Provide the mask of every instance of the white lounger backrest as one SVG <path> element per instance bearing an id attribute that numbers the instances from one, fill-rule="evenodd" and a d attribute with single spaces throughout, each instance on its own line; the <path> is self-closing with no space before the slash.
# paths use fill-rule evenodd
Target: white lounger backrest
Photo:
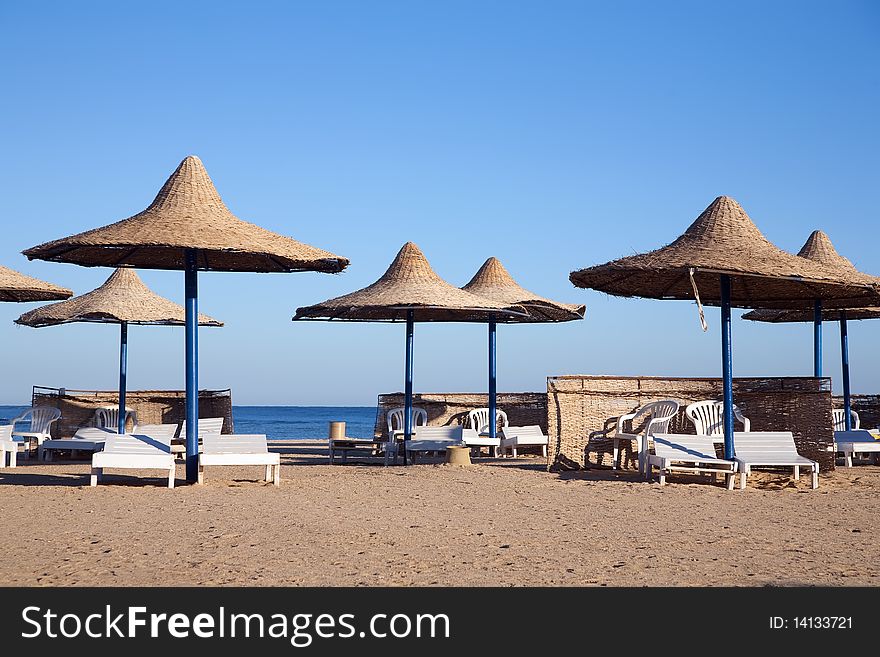
<path id="1" fill-rule="evenodd" d="M 834 431 L 845 431 L 845 409 L 832 409 L 833 427 Z M 860 429 L 860 419 L 858 413 L 851 409 L 851 421 L 852 429 Z"/>
<path id="2" fill-rule="evenodd" d="M 792 432 L 734 432 L 734 448 L 735 456 L 746 460 L 755 459 L 753 460 L 794 457 L 798 455 Z"/>
<path id="3" fill-rule="evenodd" d="M 174 438 L 177 428 L 177 424 L 151 424 L 147 425 L 138 425 L 131 433 L 135 435 L 147 435 L 163 442 L 169 442 Z"/>
<path id="4" fill-rule="evenodd" d="M 717 436 L 723 435 L 723 403 L 715 400 L 705 400 L 690 404 L 685 408 L 685 413 L 689 420 L 694 424 L 697 434 Z M 750 422 L 734 403 L 733 408 L 734 416 L 743 426 L 745 432 L 750 432 Z"/>
<path id="5" fill-rule="evenodd" d="M 229 434 L 224 436 L 219 434 L 204 434 L 203 439 L 203 454 L 257 454 L 268 453 L 267 438 L 265 434 Z"/>
<path id="6" fill-rule="evenodd" d="M 199 418 L 198 423 L 198 429 L 199 437 L 202 437 L 208 434 L 217 435 L 221 434 L 224 421 L 224 417 L 218 417 L 216 418 Z M 181 429 L 179 435 L 182 439 L 186 437 L 186 419 L 181 424 Z"/>
<path id="7" fill-rule="evenodd" d="M 545 437 L 539 425 L 528 425 L 526 426 L 507 426 L 502 430 L 505 438 L 513 438 L 514 436 L 523 437 L 530 437 L 543 438 Z"/>
<path id="8" fill-rule="evenodd" d="M 420 426 L 415 428 L 414 435 L 414 440 L 444 440 L 461 441 L 463 434 L 463 427 L 459 425 L 454 426 Z"/>
<path id="9" fill-rule="evenodd" d="M 12 441 L 12 433 L 14 429 L 13 423 L 8 425 L 0 425 L 0 441 Z"/>
<path id="10" fill-rule="evenodd" d="M 705 459 L 710 460 L 717 460 L 713 439 L 707 435 L 675 434 L 654 434 L 654 453 L 661 458 L 691 460 Z"/>
<path id="11" fill-rule="evenodd" d="M 108 432 L 103 452 L 107 454 L 128 454 L 149 455 L 170 454 L 170 439 L 164 440 L 160 437 L 155 437 L 143 434 L 127 434 L 119 435 Z"/>

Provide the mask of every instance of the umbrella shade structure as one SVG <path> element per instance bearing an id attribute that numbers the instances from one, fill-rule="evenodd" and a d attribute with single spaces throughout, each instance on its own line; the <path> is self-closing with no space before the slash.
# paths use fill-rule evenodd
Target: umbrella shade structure
<path id="1" fill-rule="evenodd" d="M 154 200 L 144 211 L 112 224 L 39 245 L 22 252 L 29 258 L 71 263 L 86 266 L 132 267 L 184 271 L 185 323 L 187 451 L 186 476 L 188 481 L 196 482 L 198 473 L 197 419 L 198 371 L 197 319 L 198 315 L 198 271 L 283 272 L 310 271 L 333 273 L 341 272 L 350 263 L 347 259 L 267 230 L 238 218 L 227 209 L 199 157 L 189 156 L 183 160 L 161 188 Z"/>
<path id="2" fill-rule="evenodd" d="M 457 288 L 437 275 L 420 249 L 413 242 L 407 242 L 400 250 L 387 270 L 376 282 L 360 290 L 310 306 L 298 308 L 293 320 L 330 320 L 380 322 L 406 321 L 404 441 L 409 440 L 412 432 L 412 394 L 414 322 L 487 322 L 493 318 L 516 314 L 526 316 L 524 309 L 510 304 L 497 304 L 485 298 Z M 404 464 L 407 452 L 404 448 Z"/>
<path id="3" fill-rule="evenodd" d="M 30 302 L 66 299 L 74 295 L 71 290 L 25 275 L 0 265 L 0 302 Z"/>
<path id="4" fill-rule="evenodd" d="M 756 310 L 743 315 L 744 320 L 778 323 L 813 322 L 814 377 L 822 377 L 822 321 L 839 321 L 840 326 L 842 377 L 844 397 L 844 416 L 847 430 L 851 430 L 851 404 L 847 321 L 853 319 L 858 320 L 880 318 L 880 305 L 873 307 L 849 308 L 840 309 L 823 304 L 820 299 L 815 299 L 812 309 Z M 828 235 L 820 230 L 814 230 L 798 254 L 819 264 L 827 270 L 854 277 L 869 283 L 880 283 L 880 279 L 859 271 L 850 260 L 838 253 Z"/>
<path id="5" fill-rule="evenodd" d="M 583 319 L 586 309 L 584 305 L 569 304 L 553 301 L 535 294 L 521 287 L 497 258 L 489 257 L 469 282 L 462 289 L 482 297 L 496 304 L 521 307 L 526 311 L 526 315 L 504 315 L 488 320 L 488 357 L 489 409 L 489 435 L 494 441 L 497 432 L 496 419 L 497 395 L 497 326 L 497 322 L 508 323 L 555 323 Z"/>
<path id="6" fill-rule="evenodd" d="M 134 270 L 119 268 L 101 286 L 90 292 L 70 299 L 38 308 L 25 313 L 14 322 L 18 324 L 38 328 L 77 322 L 100 323 L 115 323 L 120 325 L 119 404 L 118 433 L 124 433 L 125 424 L 128 336 L 128 324 L 178 326 L 185 326 L 185 308 L 156 294 L 145 285 Z M 199 314 L 199 326 L 224 326 L 221 322 L 205 315 Z"/>
<path id="7" fill-rule="evenodd" d="M 692 300 L 721 307 L 722 371 L 724 398 L 724 440 L 725 458 L 733 458 L 731 307 L 759 308 L 804 307 L 817 299 L 841 306 L 854 305 L 880 305 L 877 286 L 855 275 L 830 272 L 818 263 L 783 251 L 768 241 L 738 203 L 730 197 L 720 195 L 703 211 L 684 233 L 669 245 L 647 253 L 627 257 L 571 273 L 570 280 L 575 286 L 594 289 L 618 296 Z"/>

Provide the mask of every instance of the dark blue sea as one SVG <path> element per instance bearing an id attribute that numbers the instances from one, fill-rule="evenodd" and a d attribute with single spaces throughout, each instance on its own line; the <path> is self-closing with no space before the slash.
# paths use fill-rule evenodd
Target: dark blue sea
<path id="1" fill-rule="evenodd" d="M 269 440 L 316 439 L 327 438 L 329 431 L 329 421 L 346 421 L 346 435 L 350 437 L 363 438 L 372 437 L 376 415 L 376 407 L 330 407 L 308 406 L 233 406 L 234 429 L 237 434 L 258 433 L 266 434 Z M 0 405 L 0 424 L 5 424 L 29 407 Z"/>

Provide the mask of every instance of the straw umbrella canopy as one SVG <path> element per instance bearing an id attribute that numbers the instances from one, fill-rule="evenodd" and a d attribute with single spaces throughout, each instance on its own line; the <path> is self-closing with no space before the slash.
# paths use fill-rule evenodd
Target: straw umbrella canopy
<path id="1" fill-rule="evenodd" d="M 116 269 L 101 286 L 90 292 L 70 299 L 38 308 L 25 313 L 14 322 L 36 328 L 78 322 L 120 324 L 119 399 L 118 432 L 124 433 L 125 428 L 128 334 L 128 324 L 185 326 L 185 308 L 156 294 L 145 285 L 133 269 Z M 222 326 L 223 323 L 200 313 L 199 326 Z"/>
<path id="2" fill-rule="evenodd" d="M 513 323 L 555 323 L 583 319 L 586 306 L 557 302 L 537 295 L 520 286 L 496 257 L 489 257 L 469 282 L 462 289 L 482 297 L 496 304 L 521 307 L 526 311 L 527 315 L 504 315 L 488 320 L 488 345 L 489 419 L 489 436 L 493 441 L 496 437 L 497 380 L 496 373 L 496 322 Z"/>
<path id="3" fill-rule="evenodd" d="M 880 318 L 880 307 L 841 308 L 824 306 L 821 300 L 816 299 L 812 309 L 756 310 L 745 314 L 742 318 L 747 320 L 774 323 L 813 322 L 814 376 L 822 377 L 822 321 L 839 321 L 840 328 L 842 375 L 844 398 L 844 410 L 845 426 L 847 430 L 851 430 L 851 405 L 847 321 L 853 319 L 858 320 Z M 829 272 L 835 272 L 874 284 L 880 283 L 880 279 L 859 271 L 850 260 L 838 253 L 828 235 L 820 230 L 815 229 L 797 255 L 817 263 Z"/>
<path id="4" fill-rule="evenodd" d="M 73 294 L 71 290 L 22 274 L 6 267 L 0 265 L 0 302 L 27 302 L 57 300 L 69 298 Z"/>
<path id="5" fill-rule="evenodd" d="M 522 308 L 509 307 L 513 304 L 498 304 L 454 286 L 437 275 L 420 249 L 413 242 L 407 242 L 400 250 L 387 270 L 376 282 L 360 290 L 310 306 L 298 308 L 293 320 L 331 320 L 381 322 L 406 321 L 406 365 L 404 427 L 404 441 L 409 440 L 412 430 L 412 369 L 414 322 L 485 322 L 494 317 L 523 312 Z M 406 452 L 404 448 L 404 463 L 406 463 Z"/>
<path id="6" fill-rule="evenodd" d="M 185 271 L 186 353 L 187 479 L 194 482 L 197 478 L 198 365 L 197 360 L 197 271 L 281 272 L 312 271 L 336 274 L 348 265 L 347 259 L 267 230 L 238 218 L 224 204 L 199 158 L 188 155 L 171 175 L 147 209 L 122 221 L 43 244 L 24 251 L 27 258 L 94 266 L 131 267 Z"/>
<path id="7" fill-rule="evenodd" d="M 802 307 L 805 303 L 820 299 L 843 305 L 871 305 L 880 301 L 877 286 L 849 275 L 829 271 L 817 263 L 781 250 L 768 241 L 738 203 L 730 197 L 719 196 L 705 209 L 684 233 L 669 245 L 644 254 L 629 256 L 600 265 L 572 272 L 569 278 L 574 285 L 620 296 L 635 296 L 663 299 L 696 299 L 698 303 L 721 306 L 725 457 L 733 457 L 732 368 L 730 306 L 753 308 Z"/>

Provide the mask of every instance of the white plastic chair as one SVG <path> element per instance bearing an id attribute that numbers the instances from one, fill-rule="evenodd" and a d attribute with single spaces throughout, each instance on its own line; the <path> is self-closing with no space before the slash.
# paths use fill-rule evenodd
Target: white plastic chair
<path id="1" fill-rule="evenodd" d="M 398 454 L 398 444 L 397 440 L 404 435 L 405 428 L 404 423 L 405 411 L 405 407 L 391 408 L 386 412 L 387 428 L 387 432 L 388 438 L 387 442 L 379 446 L 384 450 L 385 460 L 385 465 L 388 465 L 390 460 L 396 463 Z M 418 407 L 412 407 L 412 429 L 414 434 L 416 427 L 427 426 L 428 418 L 426 409 Z"/>
<path id="2" fill-rule="evenodd" d="M 26 430 L 13 430 L 13 440 L 20 439 L 18 442 L 26 445 L 25 456 L 29 457 L 32 440 L 36 441 L 38 449 L 46 439 L 50 439 L 51 425 L 61 418 L 61 411 L 55 407 L 42 406 L 31 408 L 12 420 L 13 425 L 30 420 L 30 427 Z"/>
<path id="3" fill-rule="evenodd" d="M 17 463 L 18 442 L 12 439 L 13 424 L 7 425 L 0 425 L 0 468 L 5 468 L 7 461 L 6 455 L 9 454 L 9 467 L 12 468 L 16 467 Z"/>
<path id="4" fill-rule="evenodd" d="M 845 409 L 832 409 L 833 425 L 833 431 L 846 431 L 845 420 Z M 851 417 L 852 430 L 856 430 L 860 429 L 860 421 L 858 413 L 854 410 L 850 409 Z"/>
<path id="5" fill-rule="evenodd" d="M 496 409 L 496 424 L 500 419 L 501 425 L 501 430 L 497 432 L 494 441 L 489 434 L 489 408 L 476 408 L 468 411 L 467 425 L 463 433 L 463 439 L 466 445 L 477 450 L 484 446 L 491 448 L 493 456 L 498 456 L 503 430 L 509 426 L 507 415 L 502 409 Z"/>
<path id="6" fill-rule="evenodd" d="M 119 416 L 119 410 L 118 406 L 104 406 L 95 410 L 95 427 L 118 430 Z M 131 417 L 133 429 L 138 424 L 136 412 L 132 409 L 126 407 L 125 412 L 125 427 Z"/>
<path id="7" fill-rule="evenodd" d="M 639 471 L 644 474 L 647 466 L 647 461 L 646 457 L 650 438 L 654 433 L 668 433 L 669 422 L 678 414 L 679 405 L 676 401 L 668 399 L 646 404 L 634 412 L 619 417 L 613 442 L 613 453 L 612 466 L 614 470 L 620 467 L 620 460 L 619 441 L 624 440 L 635 442 L 637 447 Z M 638 426 L 641 421 L 645 422 L 643 429 L 640 433 L 629 433 L 624 430 L 626 421 L 632 421 L 631 426 Z"/>
<path id="8" fill-rule="evenodd" d="M 704 435 L 723 438 L 723 402 L 712 400 L 705 400 L 689 404 L 685 410 L 685 414 L 695 427 L 697 435 Z M 750 420 L 744 416 L 738 407 L 734 403 L 733 408 L 734 417 L 743 425 L 743 432 L 750 432 Z"/>

